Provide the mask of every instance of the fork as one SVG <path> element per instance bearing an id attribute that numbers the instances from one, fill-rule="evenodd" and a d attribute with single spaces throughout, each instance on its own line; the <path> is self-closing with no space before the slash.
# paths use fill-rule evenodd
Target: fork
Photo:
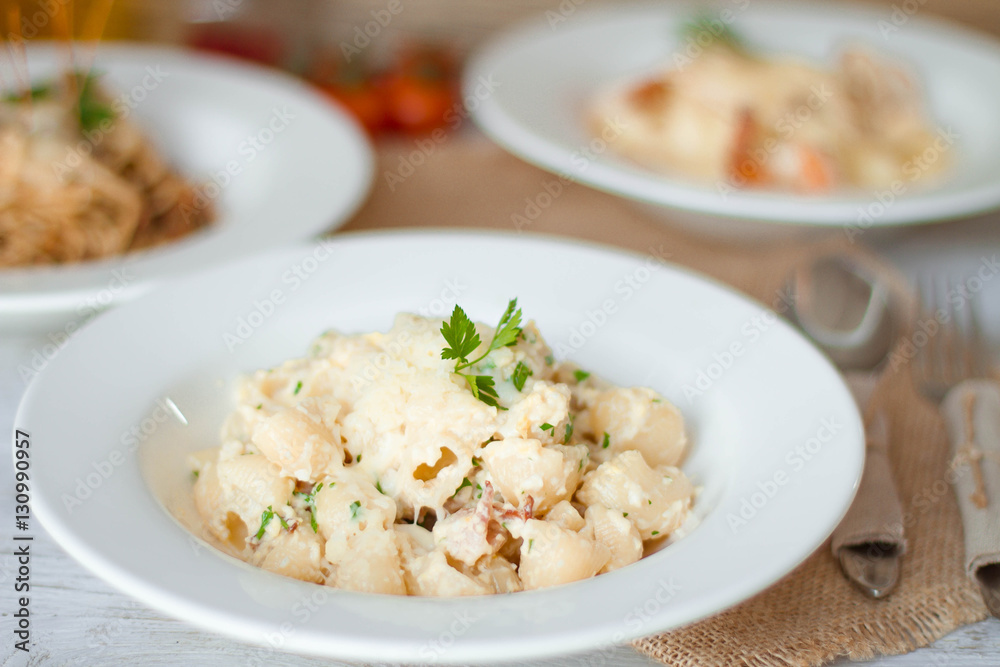
<path id="1" fill-rule="evenodd" d="M 924 293 L 918 280 L 919 317 L 921 323 L 932 317 L 939 323 L 939 330 L 932 333 L 925 331 L 927 342 L 917 352 L 912 368 L 915 381 L 922 394 L 939 405 L 952 387 L 968 379 L 989 377 L 990 373 L 990 361 L 983 338 L 978 315 L 978 300 L 975 293 L 957 299 L 952 297 L 953 288 L 949 280 L 945 279 L 940 286 L 931 278 L 928 293 Z M 1000 570 L 995 564 L 980 569 L 977 578 L 984 601 L 992 614 L 1000 618 Z M 939 305 L 939 287 L 943 287 L 944 305 Z M 964 325 L 960 320 L 960 310 L 967 310 Z"/>
<path id="2" fill-rule="evenodd" d="M 912 368 L 915 382 L 923 395 L 939 405 L 952 387 L 967 379 L 988 376 L 990 368 L 978 316 L 978 299 L 975 292 L 966 296 L 957 292 L 958 299 L 952 298 L 953 288 L 950 280 L 930 278 L 928 282 L 928 291 L 923 288 L 918 278 L 917 293 L 920 306 L 919 321 L 924 322 L 931 318 L 939 324 L 939 331 L 927 334 L 927 343 L 918 348 Z M 964 326 L 960 320 L 961 310 L 967 311 Z M 943 305 L 939 300 L 943 291 Z"/>

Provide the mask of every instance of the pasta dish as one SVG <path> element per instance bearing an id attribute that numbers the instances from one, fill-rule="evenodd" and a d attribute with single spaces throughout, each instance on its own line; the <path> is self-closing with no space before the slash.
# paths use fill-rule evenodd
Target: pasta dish
<path id="1" fill-rule="evenodd" d="M 721 191 L 734 188 L 769 188 L 821 194 L 842 187 L 897 188 L 939 172 L 947 164 L 942 154 L 949 146 L 928 122 L 919 85 L 903 68 L 862 49 L 845 50 L 834 69 L 826 70 L 789 58 L 767 58 L 750 52 L 733 32 L 696 25 L 699 45 L 718 32 L 711 42 L 692 57 L 678 55 L 672 65 L 651 76 L 619 83 L 597 94 L 587 116 L 591 127 L 602 128 L 613 121 L 624 130 L 608 147 L 642 166 L 664 173 L 681 174 L 706 182 L 714 182 Z"/>
<path id="2" fill-rule="evenodd" d="M 566 361 L 557 361 L 533 322 L 521 324 L 521 311 L 512 299 L 496 328 L 470 321 L 458 306 L 447 321 L 400 314 L 389 332 L 351 335 L 328 331 L 315 340 L 308 355 L 240 379 L 236 407 L 222 427 L 221 446 L 192 455 L 194 500 L 209 539 L 219 548 L 254 565 L 297 579 L 354 591 L 427 596 L 453 596 L 507 593 L 558 585 L 606 573 L 635 562 L 688 520 L 696 490 L 679 467 L 687 445 L 682 414 L 652 389 L 617 387 Z"/>
<path id="3" fill-rule="evenodd" d="M 125 117 L 98 85 L 94 77 L 70 74 L 59 80 L 32 88 L 23 94 L 10 94 L 0 102 L 0 267 L 68 263 L 101 258 L 154 246 L 182 236 L 211 223 L 214 214 L 209 200 L 173 170 L 137 126 Z"/>

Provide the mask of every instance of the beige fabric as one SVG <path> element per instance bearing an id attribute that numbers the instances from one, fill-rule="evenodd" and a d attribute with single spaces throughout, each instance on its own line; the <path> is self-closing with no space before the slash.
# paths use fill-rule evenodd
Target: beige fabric
<path id="1" fill-rule="evenodd" d="M 883 412 L 872 412 L 867 409 L 876 389 L 877 376 L 870 374 L 851 374 L 846 378 L 866 418 L 866 458 L 864 471 L 858 493 L 847 514 L 832 535 L 832 552 L 836 557 L 843 548 L 876 543 L 894 548 L 895 553 L 905 553 L 906 547 L 903 522 L 903 514 L 892 472 L 889 456 L 891 437 L 888 428 L 888 420 Z"/>
<path id="2" fill-rule="evenodd" d="M 827 543 L 778 584 L 741 605 L 690 626 L 635 642 L 635 648 L 670 665 L 820 665 L 842 655 L 861 659 L 882 653 L 901 653 L 929 643 L 960 626 L 983 619 L 987 613 L 977 590 L 964 574 L 961 520 L 946 474 L 950 458 L 944 427 L 936 407 L 919 397 L 912 385 L 907 363 L 915 350 L 908 338 L 893 355 L 874 400 L 889 415 L 892 444 L 889 458 L 902 500 L 903 520 L 909 543 L 897 591 L 885 601 L 871 601 L 844 579 Z M 792 267 L 821 253 L 840 249 L 871 262 L 870 254 L 840 233 L 812 242 L 776 243 L 763 247 L 732 246 L 707 242 L 668 228 L 617 198 L 573 184 L 564 184 L 557 195 L 539 198 L 554 177 L 523 163 L 486 142 L 449 135 L 400 182 L 385 175 L 398 173 L 401 155 L 420 150 L 412 142 L 383 148 L 373 197 L 346 229 L 353 230 L 424 226 L 447 227 L 491 227 L 515 231 L 515 215 L 523 216 L 534 201 L 539 207 L 523 234 L 545 233 L 593 240 L 645 252 L 661 252 L 674 262 L 686 265 L 722 280 L 783 312 L 784 282 Z"/>
<path id="3" fill-rule="evenodd" d="M 953 388 L 944 401 L 942 407 L 951 444 L 952 459 L 949 478 L 953 483 L 965 530 L 965 561 L 968 575 L 973 578 L 982 567 L 1000 563 L 1000 387 L 990 380 L 969 380 Z"/>

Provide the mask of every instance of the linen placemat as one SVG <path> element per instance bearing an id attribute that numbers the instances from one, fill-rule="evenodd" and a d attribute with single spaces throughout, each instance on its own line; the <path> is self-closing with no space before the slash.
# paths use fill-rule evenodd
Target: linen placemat
<path id="1" fill-rule="evenodd" d="M 890 460 L 901 499 L 908 547 L 897 590 L 886 600 L 872 602 L 845 580 L 827 542 L 787 577 L 750 600 L 706 620 L 633 643 L 638 650 L 669 665 L 820 665 L 843 655 L 855 659 L 906 652 L 925 645 L 963 625 L 986 618 L 985 605 L 964 572 L 962 523 L 948 478 L 949 450 L 943 422 L 935 406 L 919 397 L 911 382 L 908 363 L 921 339 L 914 330 L 894 352 L 874 399 L 890 416 Z M 479 137 L 457 134 L 436 143 L 403 142 L 381 147 L 373 196 L 345 229 L 362 230 L 413 227 L 495 228 L 523 234 L 544 233 L 591 240 L 654 255 L 712 276 L 783 312 L 784 283 L 793 267 L 825 252 L 842 251 L 875 265 L 877 261 L 862 245 L 864 233 L 850 238 L 840 229 L 825 237 L 754 245 L 705 240 L 667 226 L 627 202 L 551 175 L 524 163 Z"/>

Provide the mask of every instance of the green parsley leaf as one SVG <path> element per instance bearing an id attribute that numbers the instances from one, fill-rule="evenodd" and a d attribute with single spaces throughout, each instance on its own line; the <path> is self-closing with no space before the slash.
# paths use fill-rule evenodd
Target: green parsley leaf
<path id="1" fill-rule="evenodd" d="M 544 357 L 544 359 L 545 363 L 550 366 L 553 365 L 555 360 L 553 354 L 549 354 Z"/>
<path id="2" fill-rule="evenodd" d="M 375 485 L 377 490 L 380 494 L 386 495 L 380 484 L 380 480 L 377 480 Z"/>
<path id="3" fill-rule="evenodd" d="M 511 379 L 515 387 L 518 391 L 522 391 L 526 381 L 529 376 L 533 375 L 533 371 L 522 361 L 519 361 L 516 365 Z"/>
<path id="4" fill-rule="evenodd" d="M 478 457 L 472 457 L 472 465 L 475 466 L 481 466 L 482 464 L 482 460 L 477 458 Z"/>
<path id="5" fill-rule="evenodd" d="M 553 425 L 547 422 L 542 424 L 541 424 L 539 428 L 544 431 L 551 431 L 555 428 L 554 427 Z"/>
<path id="6" fill-rule="evenodd" d="M 498 402 L 499 398 L 495 386 L 495 381 L 492 376 L 480 375 L 468 375 L 462 374 L 470 388 L 473 395 L 481 401 L 493 407 L 504 409 Z"/>
<path id="7" fill-rule="evenodd" d="M 708 10 L 702 10 L 681 26 L 681 38 L 692 40 L 703 46 L 724 46 L 741 55 L 750 55 L 743 39 L 726 23 L 719 19 L 714 18 Z"/>
<path id="8" fill-rule="evenodd" d="M 659 535 L 660 534 L 659 531 L 652 531 L 651 534 L 653 536 Z"/>
<path id="9" fill-rule="evenodd" d="M 472 486 L 472 484 L 468 477 L 464 477 L 461 484 L 456 490 L 452 496 L 455 497 L 463 488 Z"/>
<path id="10" fill-rule="evenodd" d="M 572 435 L 573 435 L 574 427 L 575 415 L 571 414 L 570 413 L 569 418 L 565 428 L 564 444 L 568 444 Z"/>
<path id="11" fill-rule="evenodd" d="M 628 512 L 623 512 L 623 517 L 628 517 Z"/>
<path id="12" fill-rule="evenodd" d="M 443 322 L 440 331 L 447 344 L 441 353 L 441 359 L 456 359 L 454 372 L 462 376 L 475 397 L 488 405 L 502 409 L 506 409 L 499 405 L 499 399 L 492 376 L 462 373 L 463 370 L 481 362 L 493 351 L 502 347 L 514 345 L 520 332 L 521 310 L 517 308 L 517 298 L 509 301 L 506 309 L 485 352 L 475 359 L 470 360 L 469 356 L 480 346 L 481 340 L 472 322 L 461 307 L 456 305 L 448 322 Z"/>
<path id="13" fill-rule="evenodd" d="M 441 359 L 455 359 L 461 362 L 467 361 L 469 355 L 479 347 L 481 340 L 474 325 L 460 306 L 456 305 L 453 311 L 449 322 L 442 323 L 441 332 L 448 345 L 441 352 Z"/>
<path id="14" fill-rule="evenodd" d="M 648 499 L 648 504 L 651 505 L 653 504 L 651 499 Z"/>
<path id="15" fill-rule="evenodd" d="M 293 395 L 298 395 L 302 389 L 303 385 L 302 381 L 298 381 L 295 388 L 293 392 Z"/>
<path id="16" fill-rule="evenodd" d="M 494 337 L 489 346 L 489 352 L 504 347 L 513 346 L 516 342 L 518 336 L 521 332 L 520 322 L 522 316 L 521 309 L 517 308 L 517 299 L 515 298 L 510 300 L 506 309 L 499 322 Z"/>
<path id="17" fill-rule="evenodd" d="M 115 119 L 115 114 L 111 106 L 99 99 L 96 84 L 97 77 L 92 75 L 77 75 L 80 79 L 80 91 L 78 103 L 79 121 L 81 129 L 87 131 L 96 129 L 105 121 L 111 121 Z"/>
<path id="18" fill-rule="evenodd" d="M 193 479 L 197 480 L 199 476 L 200 472 L 201 471 L 195 470 L 194 471 L 193 469 L 192 474 Z"/>
<path id="19" fill-rule="evenodd" d="M 529 539 L 529 547 L 528 551 L 530 552 L 533 546 L 534 539 L 532 538 L 533 539 Z"/>
<path id="20" fill-rule="evenodd" d="M 359 516 L 361 508 L 361 504 L 360 501 L 355 501 L 350 505 L 351 517 L 352 520 L 357 520 Z"/>
<path id="21" fill-rule="evenodd" d="M 602 445 L 601 445 L 603 449 L 607 449 L 610 445 L 610 435 L 606 432 L 604 432 L 603 437 Z"/>
<path id="22" fill-rule="evenodd" d="M 591 374 L 588 372 L 580 370 L 574 370 L 574 376 L 577 382 L 582 382 L 586 380 Z"/>
<path id="23" fill-rule="evenodd" d="M 278 514 L 279 521 L 282 527 L 287 530 L 289 526 L 285 520 L 284 518 L 279 515 Z"/>
<path id="24" fill-rule="evenodd" d="M 318 533 L 318 523 L 316 517 L 316 512 L 314 507 L 310 513 L 310 525 L 314 533 Z"/>
<path id="25" fill-rule="evenodd" d="M 266 510 L 262 514 L 261 525 L 258 531 L 255 535 L 255 539 L 260 540 L 265 533 L 267 526 L 273 518 L 274 514 L 272 507 L 268 506 Z"/>
<path id="26" fill-rule="evenodd" d="M 256 407 L 257 410 L 261 410 L 263 406 L 262 403 L 260 405 L 259 403 Z"/>

